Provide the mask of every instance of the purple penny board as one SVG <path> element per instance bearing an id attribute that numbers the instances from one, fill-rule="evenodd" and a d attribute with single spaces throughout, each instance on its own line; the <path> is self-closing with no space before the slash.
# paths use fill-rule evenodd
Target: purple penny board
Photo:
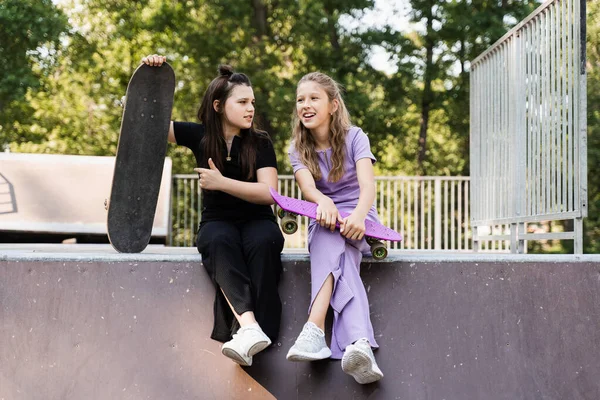
<path id="1" fill-rule="evenodd" d="M 312 219 L 316 219 L 316 214 L 317 204 L 299 199 L 296 199 L 280 195 L 279 193 L 272 188 L 270 188 L 270 193 L 276 204 L 284 210 L 296 214 L 306 216 Z M 383 225 L 369 220 L 365 220 L 365 235 L 376 239 L 392 241 L 401 241 L 402 237 L 399 233 Z M 350 214 L 340 211 L 340 215 L 344 218 Z M 339 228 L 339 223 L 335 225 Z"/>

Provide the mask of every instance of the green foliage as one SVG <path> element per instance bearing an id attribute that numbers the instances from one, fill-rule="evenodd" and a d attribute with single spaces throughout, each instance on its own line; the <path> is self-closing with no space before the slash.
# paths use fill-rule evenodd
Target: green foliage
<path id="1" fill-rule="evenodd" d="M 23 140 L 37 140 L 39 132 L 22 130 L 21 125 L 30 118 L 34 110 L 25 97 L 29 90 L 35 91 L 41 89 L 49 71 L 56 62 L 56 49 L 59 43 L 60 36 L 67 28 L 67 20 L 62 11 L 54 6 L 51 0 L 3 0 L 0 4 L 0 72 L 0 111 L 0 142 L 9 143 L 17 139 L 17 133 L 24 134 Z"/>
<path id="2" fill-rule="evenodd" d="M 344 95 L 354 123 L 368 132 L 380 174 L 460 175 L 469 173 L 468 148 L 469 126 L 469 63 L 538 5 L 538 0 L 485 0 L 457 1 L 411 0 L 410 25 L 398 32 L 390 27 L 351 28 L 339 23 L 342 16 L 359 16 L 375 6 L 373 0 L 260 0 L 242 2 L 231 0 L 138 0 L 1 0 L 0 5 L 0 103 L 0 148 L 7 145 L 16 152 L 111 155 L 115 153 L 122 110 L 119 105 L 130 77 L 145 54 L 164 54 L 176 72 L 177 82 L 173 119 L 194 121 L 202 95 L 220 63 L 227 63 L 250 76 L 254 86 L 259 120 L 273 138 L 278 154 L 280 173 L 291 173 L 287 157 L 296 83 L 303 74 L 316 70 L 329 73 L 345 87 Z M 590 171 L 596 167 L 600 159 L 600 116 L 597 106 L 600 102 L 599 2 L 588 2 L 588 110 Z M 587 222 L 587 251 L 600 251 L 595 239 L 599 232 L 600 178 L 589 176 L 590 213 Z M 368 61 L 373 46 L 381 46 L 388 51 L 398 70 L 389 74 L 375 70 Z M 191 173 L 194 163 L 191 153 L 184 148 L 169 145 L 175 173 Z M 420 161 L 419 137 L 425 134 L 426 144 Z"/>
<path id="3" fill-rule="evenodd" d="M 600 2 L 588 2 L 587 25 L 587 97 L 588 149 L 588 171 L 597 171 L 600 167 Z M 600 211 L 600 175 L 593 173 L 588 173 L 588 216 L 584 221 L 584 253 L 600 253 Z"/>

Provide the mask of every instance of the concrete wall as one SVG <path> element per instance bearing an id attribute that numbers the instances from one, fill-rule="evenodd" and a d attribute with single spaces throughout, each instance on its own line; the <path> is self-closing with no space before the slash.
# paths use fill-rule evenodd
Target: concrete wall
<path id="1" fill-rule="evenodd" d="M 20 241 L 27 235 L 33 236 L 47 234 L 65 234 L 74 237 L 80 235 L 107 235 L 107 213 L 103 202 L 110 197 L 115 161 L 115 157 L 11 153 L 0 153 L 0 240 L 4 236 L 19 235 Z M 163 171 L 161 187 L 154 222 L 152 235 L 165 238 L 168 234 L 168 227 L 170 215 L 171 159 L 166 157 Z"/>
<path id="2" fill-rule="evenodd" d="M 86 261 L 84 253 L 80 261 L 28 260 L 0 256 L 0 399 L 411 399 L 555 399 L 600 399 L 600 263 L 577 261 L 567 262 L 453 261 L 450 254 L 445 261 L 399 261 L 363 264 L 363 275 L 371 303 L 372 320 L 381 349 L 375 355 L 386 377 L 378 383 L 361 386 L 341 371 L 339 361 L 292 363 L 285 361 L 285 355 L 305 321 L 309 297 L 309 267 L 305 257 L 286 257 L 281 293 L 284 304 L 281 338 L 269 349 L 255 357 L 253 367 L 241 368 L 220 354 L 219 344 L 209 338 L 214 290 L 199 262 L 179 261 Z"/>

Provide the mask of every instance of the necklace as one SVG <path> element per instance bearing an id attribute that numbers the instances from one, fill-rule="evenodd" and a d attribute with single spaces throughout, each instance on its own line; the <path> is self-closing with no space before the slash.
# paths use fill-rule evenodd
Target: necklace
<path id="1" fill-rule="evenodd" d="M 233 136 L 230 140 L 226 140 L 227 154 L 226 161 L 231 161 L 231 156 L 230 156 L 232 145 L 234 139 Z"/>

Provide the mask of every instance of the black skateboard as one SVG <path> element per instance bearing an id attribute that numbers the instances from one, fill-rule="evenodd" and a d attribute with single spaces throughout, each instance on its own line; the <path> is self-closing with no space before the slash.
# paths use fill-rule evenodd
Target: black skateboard
<path id="1" fill-rule="evenodd" d="M 111 244 L 117 251 L 125 253 L 139 253 L 145 249 L 150 240 L 160 187 L 166 152 L 175 85 L 175 76 L 172 68 L 166 62 L 159 67 L 153 67 L 143 64 L 136 69 L 127 87 L 110 198 L 108 205 L 108 236 Z"/>

